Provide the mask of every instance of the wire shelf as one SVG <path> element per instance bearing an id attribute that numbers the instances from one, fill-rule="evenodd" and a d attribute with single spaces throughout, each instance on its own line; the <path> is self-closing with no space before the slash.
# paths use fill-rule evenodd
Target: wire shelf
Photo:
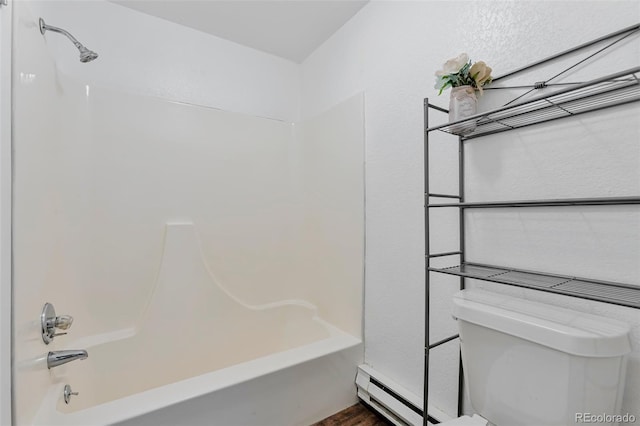
<path id="1" fill-rule="evenodd" d="M 537 207 L 555 207 L 578 206 L 593 206 L 616 205 L 635 205 L 640 204 L 640 197 L 634 196 L 629 196 L 625 197 L 610 197 L 588 198 L 555 199 L 523 200 L 494 201 L 486 202 L 470 202 L 448 203 L 427 203 L 425 207 L 430 208 L 456 207 L 459 208 L 492 208 Z"/>
<path id="2" fill-rule="evenodd" d="M 471 133 L 461 137 L 465 140 L 520 128 L 557 119 L 612 107 L 633 102 L 640 101 L 640 66 L 621 72 L 617 73 L 522 102 L 475 115 L 466 119 L 444 124 L 426 129 L 427 133 L 436 130 L 453 134 L 457 134 L 453 129 L 466 127 L 475 123 L 476 129 Z"/>
<path id="3" fill-rule="evenodd" d="M 443 268 L 428 267 L 429 271 L 498 283 L 560 294 L 635 308 L 640 308 L 640 286 L 597 280 L 543 273 L 503 267 L 471 263 L 464 263 L 456 266 Z"/>

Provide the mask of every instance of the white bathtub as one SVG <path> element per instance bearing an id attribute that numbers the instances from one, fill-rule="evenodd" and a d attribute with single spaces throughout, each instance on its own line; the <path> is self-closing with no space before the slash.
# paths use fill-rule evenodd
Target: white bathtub
<path id="1" fill-rule="evenodd" d="M 88 360 L 72 362 L 51 370 L 52 384 L 35 417 L 35 425 L 221 425 L 264 426 L 309 425 L 355 402 L 354 376 L 363 351 L 360 339 L 342 331 L 318 317 L 315 307 L 303 301 L 284 301 L 258 306 L 250 306 L 237 299 L 219 284 L 203 260 L 194 226 L 191 222 L 167 225 L 163 258 L 154 293 L 136 328 L 98 336 L 89 336 L 68 344 L 67 348 L 88 349 Z M 62 397 L 65 383 L 80 393 L 66 405 Z"/>

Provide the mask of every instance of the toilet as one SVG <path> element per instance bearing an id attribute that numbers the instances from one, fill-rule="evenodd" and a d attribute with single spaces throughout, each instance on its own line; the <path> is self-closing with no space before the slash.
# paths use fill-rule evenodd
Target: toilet
<path id="1" fill-rule="evenodd" d="M 516 426 L 522 425 L 533 426 L 577 425 L 585 423 L 580 416 L 584 413 L 609 415 L 601 425 L 615 425 L 622 403 L 627 355 L 630 351 L 629 325 L 616 320 L 476 289 L 468 289 L 456 293 L 453 300 L 453 316 L 458 322 L 466 391 L 475 415 L 462 417 L 442 423 L 447 426 L 479 425 Z"/>

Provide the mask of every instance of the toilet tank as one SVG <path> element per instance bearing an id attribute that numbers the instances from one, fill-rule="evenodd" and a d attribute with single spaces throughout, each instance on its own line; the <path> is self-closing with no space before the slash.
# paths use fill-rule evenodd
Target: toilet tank
<path id="1" fill-rule="evenodd" d="M 465 383 L 473 410 L 497 426 L 540 425 L 569 425 L 586 423 L 577 417 L 582 413 L 618 415 L 622 402 L 627 355 L 630 351 L 629 326 L 620 321 L 499 294 L 473 289 L 458 292 L 454 297 L 453 317 L 458 319 Z M 611 423 L 597 423 L 609 425 L 617 424 L 613 418 Z"/>

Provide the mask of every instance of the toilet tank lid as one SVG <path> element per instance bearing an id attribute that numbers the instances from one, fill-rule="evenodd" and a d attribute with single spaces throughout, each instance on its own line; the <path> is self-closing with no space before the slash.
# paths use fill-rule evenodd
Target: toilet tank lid
<path id="1" fill-rule="evenodd" d="M 505 295 L 474 289 L 467 289 L 454 294 L 453 317 L 462 320 L 525 339 L 570 354 L 588 357 L 607 357 L 620 356 L 630 352 L 629 325 L 617 320 Z"/>

